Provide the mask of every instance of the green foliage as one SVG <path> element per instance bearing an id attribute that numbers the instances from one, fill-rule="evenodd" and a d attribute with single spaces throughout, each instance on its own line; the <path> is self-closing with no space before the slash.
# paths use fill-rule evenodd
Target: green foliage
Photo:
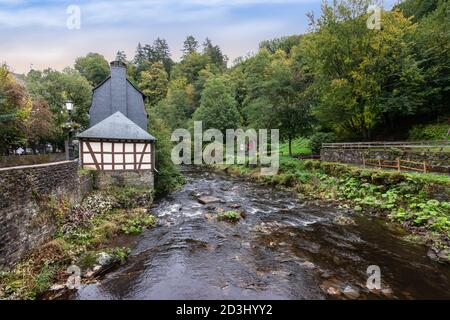
<path id="1" fill-rule="evenodd" d="M 281 50 L 288 54 L 290 53 L 292 49 L 300 43 L 301 36 L 299 35 L 292 35 L 285 37 L 277 38 L 269 40 L 262 41 L 259 45 L 260 50 L 261 49 L 265 49 L 271 53 L 275 53 L 276 51 Z"/>
<path id="2" fill-rule="evenodd" d="M 310 145 L 309 145 L 313 154 L 320 154 L 321 149 L 323 143 L 331 143 L 336 141 L 337 139 L 335 134 L 334 133 L 326 132 L 317 132 L 310 136 Z"/>
<path id="3" fill-rule="evenodd" d="M 203 121 L 203 129 L 206 130 L 212 128 L 218 129 L 223 133 L 228 129 L 234 129 L 240 126 L 240 116 L 236 107 L 236 103 L 233 92 L 228 80 L 224 77 L 213 77 L 208 80 L 202 93 L 201 104 L 194 114 L 193 119 L 197 121 Z"/>
<path id="4" fill-rule="evenodd" d="M 87 79 L 92 86 L 95 86 L 99 84 L 109 76 L 110 70 L 109 64 L 106 60 L 103 55 L 96 53 L 89 53 L 84 57 L 78 57 L 75 62 L 74 68 L 83 76 Z"/>
<path id="5" fill-rule="evenodd" d="M 156 218 L 153 216 L 144 211 L 139 214 L 129 219 L 127 219 L 121 229 L 125 234 L 137 234 L 141 233 L 143 229 L 147 227 L 151 227 L 155 226 L 156 222 Z"/>
<path id="6" fill-rule="evenodd" d="M 23 87 L 17 82 L 9 71 L 7 66 L 3 64 L 0 67 L 0 154 L 4 154 L 10 146 L 15 147 L 22 144 L 26 141 L 26 133 L 25 129 L 27 120 L 30 116 L 32 104 Z"/>
<path id="7" fill-rule="evenodd" d="M 189 120 L 190 120 L 195 109 L 194 94 L 194 90 L 192 85 L 188 85 L 186 78 L 179 78 L 176 80 L 172 80 L 166 97 L 154 109 L 157 115 L 164 120 L 165 124 L 170 130 L 174 130 L 178 128 L 186 128 Z"/>
<path id="8" fill-rule="evenodd" d="M 157 171 L 155 175 L 155 195 L 160 196 L 164 195 L 180 187 L 184 182 L 184 178 L 180 173 L 177 167 L 173 163 L 171 159 L 172 142 L 170 140 L 170 133 L 168 128 L 161 119 L 154 116 L 149 118 L 149 131 L 156 136 L 157 140 L 156 149 L 156 157 Z M 149 114 L 154 114 L 151 108 Z"/>
<path id="9" fill-rule="evenodd" d="M 198 41 L 191 35 L 187 37 L 183 44 L 183 50 L 182 48 L 183 54 L 184 56 L 197 52 L 198 46 Z"/>
<path id="10" fill-rule="evenodd" d="M 241 216 L 239 212 L 233 211 L 226 211 L 226 212 L 218 214 L 216 218 L 220 221 L 226 221 L 234 223 L 239 221 L 241 218 Z"/>
<path id="11" fill-rule="evenodd" d="M 130 254 L 131 253 L 131 249 L 126 247 L 117 247 L 106 251 L 109 253 L 114 257 L 118 259 L 121 263 L 122 264 L 124 263 Z"/>
<path id="12" fill-rule="evenodd" d="M 88 125 L 88 110 L 90 106 L 92 95 L 92 87 L 88 80 L 76 70 L 70 68 L 66 68 L 61 72 L 50 69 L 42 71 L 31 70 L 27 75 L 27 89 L 33 96 L 41 98 L 47 102 L 51 111 L 54 115 L 53 119 L 54 133 L 55 138 L 52 142 L 62 145 L 66 135 L 63 130 L 65 124 L 69 119 L 69 115 L 65 109 L 65 103 L 70 99 L 74 104 L 74 108 L 71 115 L 71 119 L 74 123 L 73 128 L 86 128 Z"/>
<path id="13" fill-rule="evenodd" d="M 152 192 L 146 188 L 140 189 L 142 188 L 128 187 L 123 187 L 119 188 L 112 188 L 107 192 L 114 197 L 115 201 L 120 208 L 127 209 L 132 209 L 141 207 L 145 208 L 149 208 L 153 200 L 153 196 Z"/>
<path id="14" fill-rule="evenodd" d="M 412 128 L 409 132 L 409 139 L 414 141 L 437 140 L 445 140 L 450 139 L 450 135 L 448 134 L 450 129 L 450 124 L 444 124 L 419 125 Z"/>
<path id="15" fill-rule="evenodd" d="M 315 113 L 322 123 L 329 123 L 338 134 L 356 138 L 371 139 L 376 126 L 390 119 L 390 125 L 399 117 L 414 114 L 421 101 L 421 86 L 423 79 L 414 57 L 414 51 L 412 37 L 416 27 L 398 11 L 383 12 L 383 31 L 378 32 L 368 28 L 366 24 L 368 16 L 365 12 L 370 1 L 351 0 L 349 1 L 337 1 L 332 4 L 324 4 L 321 16 L 312 22 L 316 32 L 306 35 L 301 45 L 301 55 L 308 66 L 312 68 L 316 80 L 315 86 L 319 101 Z"/>
<path id="16" fill-rule="evenodd" d="M 59 268 L 57 265 L 49 265 L 48 263 L 44 263 L 44 265 L 41 270 L 37 275 L 35 281 L 35 285 L 33 289 L 32 296 L 36 297 L 48 290 L 52 284 L 57 273 Z"/>
<path id="17" fill-rule="evenodd" d="M 299 136 L 308 134 L 311 128 L 312 121 L 310 112 L 313 99 L 311 88 L 312 79 L 310 73 L 302 65 L 280 50 L 271 56 L 267 50 L 263 49 L 248 64 L 245 81 L 248 92 L 247 96 L 244 100 L 244 114 L 250 125 L 255 128 L 280 128 L 280 137 L 287 140 L 289 147 L 288 152 L 292 156 L 292 140 Z"/>
<path id="18" fill-rule="evenodd" d="M 404 13 L 407 18 L 413 16 L 416 21 L 421 19 L 436 9 L 440 0 L 407 0 L 402 2 L 397 5 L 400 10 Z"/>
<path id="19" fill-rule="evenodd" d="M 168 87 L 168 75 L 162 63 L 158 62 L 150 65 L 149 69 L 140 73 L 140 78 L 139 87 L 149 100 L 150 105 L 156 105 L 160 101 L 165 98 L 167 93 Z"/>

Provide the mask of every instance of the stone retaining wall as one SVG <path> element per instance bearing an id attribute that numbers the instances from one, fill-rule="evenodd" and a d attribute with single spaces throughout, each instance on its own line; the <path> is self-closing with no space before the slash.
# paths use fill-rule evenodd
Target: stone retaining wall
<path id="1" fill-rule="evenodd" d="M 152 170 L 140 170 L 138 171 L 100 171 L 96 172 L 94 180 L 95 188 L 102 189 L 106 188 L 110 186 L 125 187 L 130 187 L 145 188 L 154 189 L 154 178 Z"/>
<path id="2" fill-rule="evenodd" d="M 366 159 L 374 159 L 395 160 L 399 158 L 402 160 L 408 160 L 421 162 L 425 160 L 430 171 L 450 174 L 450 153 L 438 152 L 422 152 L 406 151 L 394 149 L 379 150 L 363 149 L 346 149 L 324 148 L 321 151 L 321 160 L 329 162 L 337 162 L 359 164 L 363 164 L 363 157 Z"/>
<path id="3" fill-rule="evenodd" d="M 91 191 L 93 184 L 91 174 L 82 175 L 81 179 L 78 175 L 78 161 L 63 161 L 60 162 L 0 169 L 0 265 L 11 265 L 16 262 L 32 249 L 50 238 L 54 232 L 56 227 L 54 222 L 42 208 L 50 198 L 59 199 L 63 198 L 72 205 L 78 203 L 83 195 Z"/>

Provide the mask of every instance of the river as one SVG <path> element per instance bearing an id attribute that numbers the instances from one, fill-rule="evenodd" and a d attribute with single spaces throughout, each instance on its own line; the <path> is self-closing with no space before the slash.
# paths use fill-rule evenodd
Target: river
<path id="1" fill-rule="evenodd" d="M 221 173 L 190 168 L 184 171 L 187 181 L 184 187 L 154 204 L 150 211 L 159 219 L 157 227 L 145 231 L 138 237 L 133 239 L 133 249 L 128 262 L 95 284 L 83 285 L 74 295 L 73 299 L 302 299 L 353 298 L 366 299 L 399 298 L 404 299 L 427 298 L 450 298 L 450 268 L 429 260 L 424 246 L 402 240 L 404 233 L 378 219 L 361 215 L 352 216 L 357 225 L 337 225 L 332 221 L 336 216 L 347 213 L 327 204 L 300 200 L 295 193 L 285 190 L 277 189 L 240 177 L 231 177 Z M 372 265 L 380 267 L 382 290 L 369 290 L 366 286 L 368 277 L 367 268 Z M 221 210 L 242 210 L 246 217 L 235 224 L 213 218 Z M 222 202 L 205 205 L 199 204 L 198 195 L 210 195 L 220 198 Z"/>

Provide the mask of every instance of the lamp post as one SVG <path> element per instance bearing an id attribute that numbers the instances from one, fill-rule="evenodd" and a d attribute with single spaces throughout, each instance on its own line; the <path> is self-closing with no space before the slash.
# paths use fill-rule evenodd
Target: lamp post
<path id="1" fill-rule="evenodd" d="M 71 113 L 73 109 L 73 102 L 68 100 L 65 104 L 65 109 L 67 110 L 68 114 L 68 120 L 65 124 L 64 127 L 65 131 L 67 131 L 65 142 L 65 157 L 66 161 L 71 159 L 71 151 L 70 153 L 71 143 L 70 141 L 71 139 L 72 124 L 71 117 Z"/>

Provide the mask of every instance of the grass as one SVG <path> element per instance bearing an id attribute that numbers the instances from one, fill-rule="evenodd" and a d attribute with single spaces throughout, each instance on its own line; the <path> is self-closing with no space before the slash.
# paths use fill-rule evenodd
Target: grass
<path id="1" fill-rule="evenodd" d="M 293 140 L 291 145 L 292 149 L 292 154 L 295 155 L 312 154 L 311 150 L 309 146 L 309 139 L 300 137 Z M 289 146 L 288 142 L 285 142 L 280 144 L 279 149 L 280 155 L 285 156 L 285 155 L 289 155 Z"/>

